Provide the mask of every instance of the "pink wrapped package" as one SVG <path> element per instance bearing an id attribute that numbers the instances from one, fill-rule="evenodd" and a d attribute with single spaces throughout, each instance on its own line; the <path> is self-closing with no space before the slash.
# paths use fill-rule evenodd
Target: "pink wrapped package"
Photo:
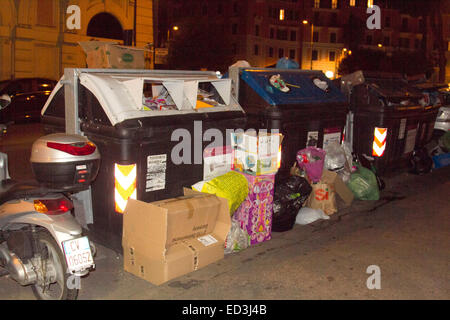
<path id="1" fill-rule="evenodd" d="M 250 241 L 252 245 L 266 241 L 271 239 L 273 204 L 273 198 L 275 178 L 275 174 L 255 176 L 243 174 L 247 179 L 249 187 L 249 193 L 247 197 L 234 214 L 233 219 L 239 221 L 242 229 L 247 230 L 250 237 Z"/>
<path id="2" fill-rule="evenodd" d="M 323 149 L 318 148 L 314 147 L 308 147 L 297 152 L 297 162 L 300 168 L 304 170 L 312 182 L 315 183 L 319 182 L 321 178 L 324 165 L 324 161 L 326 153 Z"/>

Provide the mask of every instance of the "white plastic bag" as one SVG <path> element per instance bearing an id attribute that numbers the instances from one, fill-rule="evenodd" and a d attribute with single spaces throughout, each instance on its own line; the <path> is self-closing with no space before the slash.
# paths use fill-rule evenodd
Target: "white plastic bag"
<path id="1" fill-rule="evenodd" d="M 327 220 L 331 218 L 320 209 L 314 209 L 306 207 L 302 207 L 299 211 L 296 218 L 296 224 L 305 225 L 309 224 L 319 219 L 322 219 Z"/>
<path id="2" fill-rule="evenodd" d="M 349 147 L 346 143 L 342 144 L 335 142 L 330 144 L 324 149 L 326 153 L 324 165 L 325 169 L 338 173 L 342 180 L 346 183 L 349 181 L 351 173 L 352 155 Z"/>
<path id="3" fill-rule="evenodd" d="M 226 239 L 225 244 L 225 248 L 224 253 L 227 254 L 240 251 L 245 249 L 250 246 L 250 238 L 247 232 L 240 227 L 240 223 L 238 221 L 231 219 L 231 227 Z"/>

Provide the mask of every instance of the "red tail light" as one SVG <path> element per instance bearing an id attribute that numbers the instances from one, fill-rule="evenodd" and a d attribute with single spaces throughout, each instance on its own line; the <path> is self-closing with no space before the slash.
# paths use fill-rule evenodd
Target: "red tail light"
<path id="1" fill-rule="evenodd" d="M 72 202 L 66 199 L 62 198 L 58 199 L 35 200 L 34 201 L 34 206 L 36 211 L 42 213 L 49 215 L 57 215 L 62 214 L 69 211 L 73 209 L 73 205 Z"/>
<path id="2" fill-rule="evenodd" d="M 96 148 L 94 144 L 90 142 L 84 143 L 80 146 L 77 142 L 77 144 L 64 144 L 52 142 L 47 142 L 47 147 L 54 149 L 73 155 L 80 156 L 89 155 L 95 152 Z"/>

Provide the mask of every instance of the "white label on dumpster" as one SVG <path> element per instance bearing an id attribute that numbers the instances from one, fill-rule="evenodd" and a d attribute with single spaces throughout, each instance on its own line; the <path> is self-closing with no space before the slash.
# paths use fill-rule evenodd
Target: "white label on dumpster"
<path id="1" fill-rule="evenodd" d="M 318 131 L 309 131 L 307 135 L 307 140 L 306 144 L 307 148 L 309 146 L 317 147 L 319 134 Z"/>
<path id="2" fill-rule="evenodd" d="M 414 150 L 417 132 L 417 128 L 410 130 L 407 131 L 407 133 L 404 151 L 405 154 L 408 153 L 412 152 Z"/>
<path id="3" fill-rule="evenodd" d="M 335 143 L 339 144 L 341 141 L 341 128 L 326 128 L 328 129 L 324 129 L 323 148 L 324 149 L 326 149 L 330 144 Z"/>
<path id="4" fill-rule="evenodd" d="M 400 140 L 404 138 L 405 134 L 405 131 L 407 119 L 406 118 L 402 118 L 404 119 L 401 119 L 400 123 L 398 139 Z"/>
<path id="5" fill-rule="evenodd" d="M 165 189 L 165 183 L 166 178 L 165 178 L 167 163 L 167 154 L 162 154 L 160 155 L 152 155 L 147 157 L 147 164 L 146 187 L 146 192 L 148 192 Z"/>
<path id="6" fill-rule="evenodd" d="M 208 246 L 218 242 L 217 238 L 216 240 L 212 235 L 206 235 L 196 239 L 199 241 L 205 246 Z"/>

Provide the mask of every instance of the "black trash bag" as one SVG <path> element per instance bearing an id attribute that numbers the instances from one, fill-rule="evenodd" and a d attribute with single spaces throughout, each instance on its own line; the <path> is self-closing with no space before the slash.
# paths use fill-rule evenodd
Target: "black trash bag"
<path id="1" fill-rule="evenodd" d="M 272 227 L 272 231 L 277 232 L 282 232 L 287 231 L 293 228 L 297 214 L 300 209 L 308 198 L 312 190 L 311 186 L 306 179 L 298 176 L 290 176 L 289 178 L 279 183 L 275 186 L 273 209 Z"/>
<path id="2" fill-rule="evenodd" d="M 433 162 L 432 158 L 430 157 L 426 148 L 422 147 L 413 151 L 413 153 L 410 159 L 410 172 L 416 174 L 420 175 L 428 173 L 432 170 Z"/>

